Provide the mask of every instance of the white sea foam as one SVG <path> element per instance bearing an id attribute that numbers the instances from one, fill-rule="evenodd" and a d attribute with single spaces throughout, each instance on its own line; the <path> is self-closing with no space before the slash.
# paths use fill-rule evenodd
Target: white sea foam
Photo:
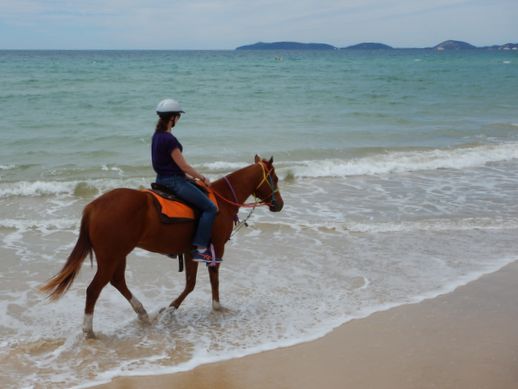
<path id="1" fill-rule="evenodd" d="M 54 219 L 38 220 L 16 219 L 0 219 L 0 228 L 13 229 L 21 231 L 25 231 L 34 230 L 44 233 L 46 233 L 58 230 L 60 231 L 65 230 L 69 230 L 76 229 L 78 224 L 78 220 L 64 219 Z"/>
<path id="2" fill-rule="evenodd" d="M 459 231 L 482 230 L 507 230 L 518 229 L 518 220 L 505 220 L 498 218 L 471 218 L 449 219 L 432 219 L 413 222 L 408 221 L 396 223 L 351 223 L 347 225 L 347 230 L 351 232 L 381 233 L 386 232 L 402 232 L 425 231 L 441 232 L 442 231 Z"/>
<path id="3" fill-rule="evenodd" d="M 86 188 L 91 188 L 86 192 L 96 191 L 100 193 L 119 187 L 137 188 L 148 185 L 148 180 L 144 179 L 94 179 L 96 180 L 76 181 L 35 181 L 31 182 L 27 181 L 23 181 L 0 184 L 0 198 L 6 198 L 16 196 L 36 197 L 43 196 L 58 196 L 56 195 L 72 196 L 77 195 L 77 192 L 81 192 Z"/>
<path id="4" fill-rule="evenodd" d="M 102 165 L 101 170 L 104 171 L 113 171 L 118 173 L 118 175 L 122 177 L 124 174 L 124 172 L 122 168 L 115 166 Z"/>
<path id="5" fill-rule="evenodd" d="M 0 170 L 10 170 L 15 168 L 16 166 L 14 164 L 2 165 L 0 163 Z"/>
<path id="6" fill-rule="evenodd" d="M 348 221 L 344 222 L 334 222 L 330 221 L 326 222 L 294 221 L 257 222 L 253 224 L 254 229 L 248 232 L 248 237 L 254 236 L 259 234 L 261 230 L 287 228 L 299 233 L 305 230 L 311 230 L 322 233 L 330 232 L 351 233 L 379 233 L 428 231 L 432 232 L 453 231 L 490 230 L 509 230 L 518 229 L 518 219 L 506 219 L 499 217 L 464 217 L 462 218 L 433 218 L 416 221 L 384 222 L 365 222 L 361 223 Z"/>
<path id="7" fill-rule="evenodd" d="M 507 161 L 518 158 L 518 143 L 507 143 L 505 144 L 447 149 L 441 149 L 422 151 L 392 152 L 353 159 L 331 159 L 296 161 L 281 161 L 276 163 L 278 175 L 283 179 L 293 175 L 297 177 L 340 177 L 360 175 L 377 175 L 395 173 L 442 169 L 463 169 L 481 167 L 493 162 Z M 136 188 L 149 185 L 149 178 L 111 179 L 97 179 L 82 181 L 24 181 L 5 183 L 0 184 L 0 198 L 15 196 L 47 196 L 66 195 L 71 196 L 81 194 L 86 185 L 90 190 L 85 191 L 89 194 L 102 193 L 120 186 Z M 214 172 L 214 178 L 247 165 L 242 163 L 219 161 L 201 165 L 201 169 L 207 169 Z M 103 166 L 104 170 L 116 171 L 121 175 L 123 171 L 116 167 Z"/>
<path id="8" fill-rule="evenodd" d="M 348 160 L 331 159 L 323 160 L 294 162 L 292 166 L 282 169 L 290 171 L 297 177 L 339 177 L 361 175 L 372 175 L 442 169 L 462 169 L 480 167 L 492 162 L 507 161 L 518 158 L 518 143 L 507 143 L 506 144 L 448 149 L 440 149 L 423 151 L 391 152 L 384 154 Z"/>
<path id="9" fill-rule="evenodd" d="M 337 239 L 332 230 L 336 223 L 308 224 L 310 231 L 303 225 L 294 233 L 278 233 L 276 224 L 260 223 L 263 235 L 246 237 L 246 243 L 233 246 L 222 270 L 223 304 L 231 309 L 229 314 L 213 314 L 207 302 L 208 284 L 201 282 L 184 306 L 170 320 L 147 327 L 139 326 L 131 309 L 113 288 L 105 288 L 96 311 L 96 329 L 100 338 L 94 343 L 82 342 L 79 337 L 85 288 L 96 270 L 84 269 L 68 295 L 50 307 L 27 294 L 0 302 L 1 325 L 16 330 L 16 342 L 8 343 L 6 352 L 11 353 L 25 365 L 30 364 L 50 371 L 43 383 L 60 387 L 72 387 L 86 381 L 91 385 L 121 375 L 153 374 L 189 370 L 201 364 L 291 345 L 321 337 L 342 323 L 402 304 L 418 302 L 449 291 L 513 261 L 512 257 L 487 255 L 498 248 L 480 243 L 466 251 L 461 247 L 444 258 L 435 258 L 441 254 L 427 250 L 440 248 L 436 242 L 408 253 L 402 247 L 424 244 L 419 233 L 406 242 L 404 235 L 398 235 L 398 243 L 392 246 L 379 234 L 371 234 L 379 241 L 368 242 L 362 237 L 340 237 L 341 244 L 334 248 L 329 243 Z M 170 268 L 170 262 L 162 258 L 133 258 L 129 263 L 128 280 L 148 309 L 171 299 L 183 286 L 183 278 L 163 269 Z M 170 359 L 174 350 L 188 352 L 187 357 L 176 363 Z M 38 378 L 25 375 L 21 378 L 24 385 L 34 384 Z M 307 242 L 314 236 L 325 243 L 318 247 Z M 287 245 L 296 255 L 295 261 L 282 250 Z M 71 359 L 82 359 L 86 364 L 70 364 Z M 92 377 L 90 367 L 96 364 L 96 374 Z M 483 225 L 485 220 L 476 220 L 472 225 Z M 24 311 L 22 319 L 18 319 L 16 311 Z M 265 266 L 265 258 L 276 258 Z M 397 228 L 382 229 L 398 233 Z M 479 236 L 489 237 L 484 230 Z M 26 277 L 22 271 L 20 282 Z M 247 325 L 251 319 L 255 326 Z M 416 227 L 409 223 L 407 229 Z M 504 236 L 500 232 L 493 236 Z"/>
<path id="10" fill-rule="evenodd" d="M 248 165 L 246 163 L 236 162 L 218 161 L 213 162 L 201 164 L 201 168 L 203 169 L 207 169 L 210 171 L 227 171 L 236 170 L 244 167 Z"/>
<path id="11" fill-rule="evenodd" d="M 39 196 L 65 194 L 72 194 L 77 183 L 78 182 L 62 182 L 40 181 L 28 182 L 24 181 L 5 184 L 0 185 L 0 198 L 15 196 Z"/>

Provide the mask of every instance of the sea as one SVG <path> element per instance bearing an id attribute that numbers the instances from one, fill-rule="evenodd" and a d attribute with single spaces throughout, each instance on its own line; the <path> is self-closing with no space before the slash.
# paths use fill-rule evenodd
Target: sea
<path id="1" fill-rule="evenodd" d="M 518 51 L 457 51 L 409 50 L 370 51 L 336 50 L 332 51 L 0 51 L 0 379 L 3 388 L 82 388 L 105 382 L 117 376 L 148 375 L 185 371 L 207 362 L 223 360 L 319 338 L 350 320 L 404 304 L 415 303 L 448 292 L 518 259 Z M 145 188 L 156 178 L 150 164 L 150 141 L 157 118 L 154 107 L 163 98 L 176 98 L 186 110 L 174 132 L 183 144 L 186 160 L 212 181 L 253 162 L 255 154 L 273 158 L 285 207 L 279 214 L 259 206 L 228 243 L 220 274 L 222 312 L 212 311 L 208 272 L 200 266 L 197 287 L 173 315 L 155 316 L 183 290 L 185 277 L 174 259 L 137 249 L 128 256 L 127 285 L 156 319 L 150 326 L 140 323 L 127 301 L 109 284 L 96 305 L 94 323 L 97 339 L 85 340 L 81 331 L 86 288 L 97 269 L 87 259 L 71 289 L 58 302 L 51 302 L 37 289 L 61 268 L 76 241 L 83 208 L 96 197 L 116 187 Z M 249 217 L 248 209 L 241 210 L 240 218 Z"/>

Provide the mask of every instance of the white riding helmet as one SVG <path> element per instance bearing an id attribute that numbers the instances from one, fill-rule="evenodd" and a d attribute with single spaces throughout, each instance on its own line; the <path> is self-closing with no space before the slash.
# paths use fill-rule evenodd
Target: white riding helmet
<path id="1" fill-rule="evenodd" d="M 176 100 L 172 99 L 165 99 L 161 101 L 157 104 L 156 110 L 157 114 L 162 117 L 163 116 L 169 116 L 170 114 L 177 113 L 185 113 L 182 109 L 180 105 Z"/>

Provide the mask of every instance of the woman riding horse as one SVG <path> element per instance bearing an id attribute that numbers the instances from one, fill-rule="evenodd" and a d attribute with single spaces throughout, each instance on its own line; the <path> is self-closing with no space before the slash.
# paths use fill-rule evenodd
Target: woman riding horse
<path id="1" fill-rule="evenodd" d="M 122 188 L 118 188 L 106 193 L 94 200 L 86 206 L 83 212 L 78 240 L 61 271 L 40 289 L 49 294 L 52 299 L 57 299 L 68 290 L 79 271 L 83 261 L 90 254 L 95 253 L 97 268 L 96 274 L 87 289 L 83 329 L 86 337 L 95 337 L 93 330 L 93 317 L 95 304 L 102 289 L 110 282 L 127 299 L 141 320 L 148 321 L 148 315 L 142 304 L 127 287 L 125 277 L 126 257 L 136 247 L 161 254 L 184 253 L 186 282 L 184 290 L 170 305 L 171 309 L 178 309 L 181 303 L 194 288 L 196 281 L 198 262 L 192 261 L 192 238 L 195 231 L 195 222 L 190 222 L 167 224 L 162 223 L 154 203 L 153 195 L 145 191 Z M 256 156 L 253 164 L 238 170 L 212 183 L 211 188 L 218 197 L 219 212 L 212 227 L 212 240 L 216 257 L 223 258 L 225 243 L 229 240 L 239 208 L 243 206 L 267 205 L 272 212 L 279 212 L 283 207 L 283 200 L 278 189 L 278 180 L 273 164 L 273 158 L 266 160 Z M 219 288 L 219 265 L 208 267 L 212 291 L 212 305 L 215 310 L 220 309 Z M 260 203 L 244 204 L 250 194 L 260 199 Z"/>

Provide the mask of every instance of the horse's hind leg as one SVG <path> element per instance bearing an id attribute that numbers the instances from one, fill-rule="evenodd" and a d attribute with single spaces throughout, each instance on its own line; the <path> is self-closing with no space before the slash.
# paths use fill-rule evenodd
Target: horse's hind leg
<path id="1" fill-rule="evenodd" d="M 149 322 L 149 318 L 147 313 L 142 304 L 131 292 L 128 288 L 126 282 L 125 277 L 126 261 L 125 257 L 118 265 L 115 271 L 111 280 L 111 284 L 128 300 L 134 310 L 137 314 L 139 319 L 144 322 Z"/>
<path id="2" fill-rule="evenodd" d="M 86 292 L 86 300 L 85 313 L 83 325 L 83 332 L 87 338 L 95 338 L 95 335 L 93 331 L 93 316 L 95 305 L 101 291 L 111 279 L 114 273 L 115 268 L 118 264 L 115 262 L 109 262 L 101 256 L 97 256 L 97 262 L 98 266 L 97 271 Z"/>

